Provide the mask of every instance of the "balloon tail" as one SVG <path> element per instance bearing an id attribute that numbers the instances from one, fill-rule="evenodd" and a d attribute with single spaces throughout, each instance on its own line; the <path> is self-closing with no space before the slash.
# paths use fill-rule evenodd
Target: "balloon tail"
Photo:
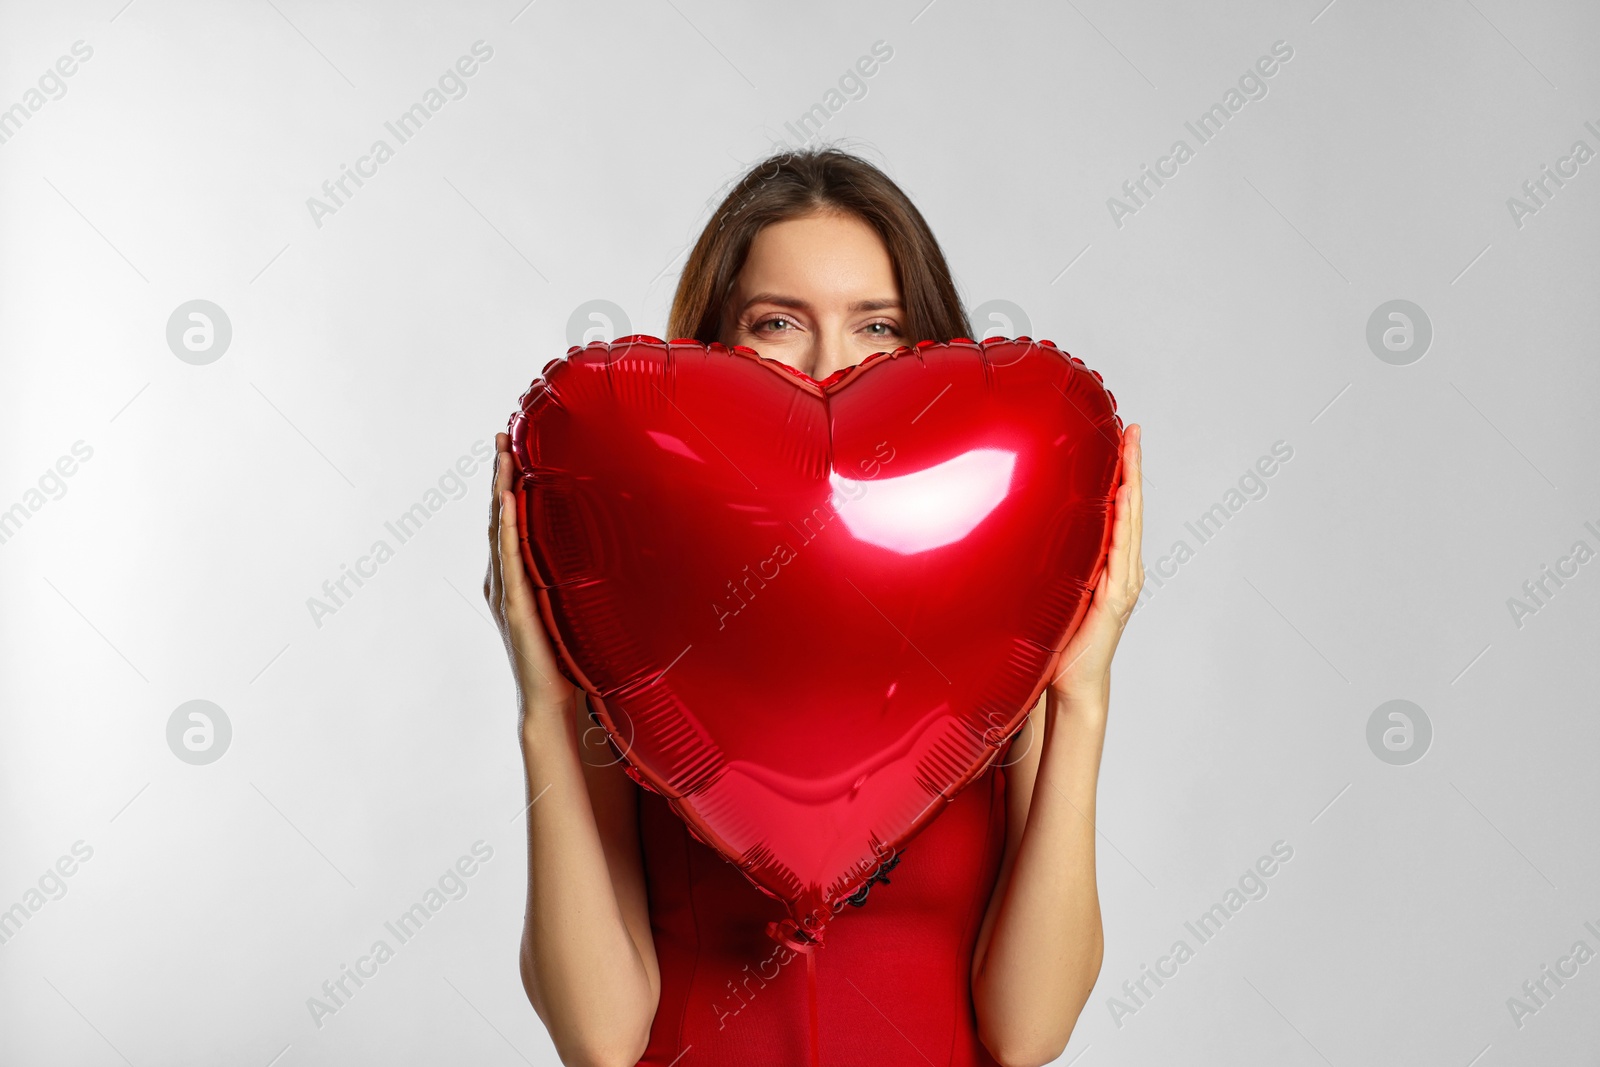
<path id="1" fill-rule="evenodd" d="M 811 1067 L 820 1067 L 819 1032 L 818 1005 L 816 973 L 816 946 L 814 945 L 806 952 L 809 1017 L 809 1046 Z"/>

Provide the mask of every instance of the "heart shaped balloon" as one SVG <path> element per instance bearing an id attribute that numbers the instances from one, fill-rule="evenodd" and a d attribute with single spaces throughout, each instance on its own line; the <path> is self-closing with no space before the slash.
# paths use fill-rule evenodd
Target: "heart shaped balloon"
<path id="1" fill-rule="evenodd" d="M 1082 620 L 1109 549 L 1120 470 L 1121 421 L 1099 375 L 1050 343 L 1026 338 L 928 342 L 875 355 L 819 381 L 746 348 L 633 336 L 574 349 L 545 367 L 510 421 L 524 559 L 563 672 L 580 688 L 637 782 L 662 794 L 698 838 L 737 865 L 756 887 L 787 904 L 789 916 L 768 932 L 790 944 L 819 943 L 828 920 L 956 794 L 994 761 L 1049 683 L 1068 638 Z"/>

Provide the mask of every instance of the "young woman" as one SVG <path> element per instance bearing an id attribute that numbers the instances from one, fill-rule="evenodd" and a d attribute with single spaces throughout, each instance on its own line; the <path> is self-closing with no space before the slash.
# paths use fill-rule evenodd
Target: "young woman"
<path id="1" fill-rule="evenodd" d="M 1094 865 L 1096 784 L 1109 703 L 1111 659 L 1142 586 L 1140 428 L 1130 424 L 1122 441 L 1125 481 L 1118 491 L 1109 564 L 1047 690 L 1009 750 L 907 845 L 888 882 L 829 927 L 827 944 L 815 953 L 818 1031 L 813 1045 L 803 962 L 764 936 L 765 921 L 784 913 L 715 852 L 693 839 L 662 798 L 642 790 L 623 772 L 574 687 L 559 673 L 519 554 L 507 435 L 499 435 L 485 595 L 496 615 L 516 678 L 528 788 L 529 890 L 520 959 L 524 987 L 565 1063 L 591 1065 L 857 1064 L 1046 1065 L 1062 1052 L 1099 973 L 1103 944 Z M 971 336 L 942 252 L 919 212 L 886 175 L 857 157 L 828 149 L 778 155 L 754 167 L 724 200 L 702 233 L 679 280 L 666 335 L 750 347 L 818 379 L 899 345 Z M 823 648 L 827 634 L 801 635 Z"/>

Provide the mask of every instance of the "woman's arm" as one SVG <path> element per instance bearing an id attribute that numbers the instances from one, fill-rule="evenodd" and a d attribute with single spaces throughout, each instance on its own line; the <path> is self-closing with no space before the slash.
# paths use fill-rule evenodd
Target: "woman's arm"
<path id="1" fill-rule="evenodd" d="M 566 1065 L 634 1065 L 645 1051 L 659 996 L 659 973 L 651 932 L 637 825 L 637 788 L 614 761 L 604 740 L 591 730 L 585 699 L 560 673 L 541 623 L 519 549 L 508 437 L 500 433 L 490 529 L 491 559 L 484 592 L 501 628 L 517 684 L 522 746 L 527 781 L 528 895 L 519 963 L 525 990 Z"/>
<path id="2" fill-rule="evenodd" d="M 1109 703 L 1111 658 L 1142 587 L 1141 536 L 1140 427 L 1130 426 L 1123 439 L 1124 485 L 1118 490 L 1112 547 L 1089 611 L 1062 656 L 1063 671 L 1052 681 L 1019 741 L 1040 737 L 1007 771 L 1007 838 L 1001 869 L 975 945 L 971 983 L 980 1036 L 993 1056 L 1007 1067 L 1048 1064 L 1062 1054 L 1098 976 L 1104 951 L 1095 870 L 1095 798 Z M 1042 706 L 1044 725 L 1037 728 Z"/>
<path id="3" fill-rule="evenodd" d="M 1064 1049 L 1099 973 L 1103 947 L 1095 868 L 1094 805 L 1105 713 L 1065 711 L 1047 694 L 1032 715 L 1032 745 L 1026 755 L 1007 768 L 1007 842 L 999 876 L 975 946 L 971 983 L 981 1039 L 1003 1067 L 1029 1067 L 1053 1062 Z"/>
<path id="4" fill-rule="evenodd" d="M 520 958 L 524 987 L 566 1065 L 634 1065 L 644 1053 L 659 996 L 659 975 L 650 926 L 637 827 L 637 787 L 617 765 L 595 766 L 592 745 L 582 746 L 576 719 L 588 716 L 580 696 L 566 708 L 525 716 L 522 745 L 528 783 L 529 888 Z"/>

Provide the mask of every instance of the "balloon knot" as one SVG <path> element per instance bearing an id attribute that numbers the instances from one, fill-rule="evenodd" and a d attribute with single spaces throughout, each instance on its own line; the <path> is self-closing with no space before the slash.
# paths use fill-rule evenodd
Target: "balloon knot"
<path id="1" fill-rule="evenodd" d="M 767 925 L 767 932 L 770 937 L 779 943 L 797 952 L 807 953 L 823 944 L 823 932 L 820 928 L 812 932 L 805 931 L 791 917 L 776 921 L 770 921 Z"/>

